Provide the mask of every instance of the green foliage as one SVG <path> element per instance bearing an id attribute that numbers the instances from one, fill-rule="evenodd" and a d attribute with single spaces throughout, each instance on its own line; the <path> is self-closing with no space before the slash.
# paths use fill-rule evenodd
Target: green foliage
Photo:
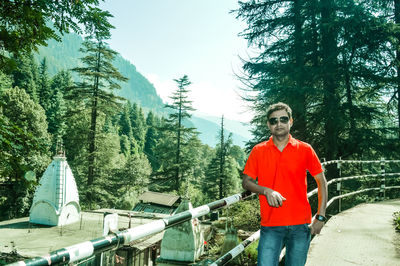
<path id="1" fill-rule="evenodd" d="M 114 64 L 122 74 L 129 79 L 129 82 L 123 83 L 121 86 L 121 90 L 117 92 L 118 95 L 125 98 L 133 103 L 138 103 L 142 107 L 155 113 L 160 114 L 165 114 L 163 107 L 163 103 L 161 98 L 159 97 L 153 84 L 152 84 L 142 75 L 137 71 L 136 67 L 127 60 L 121 57 L 122 56 L 117 56 L 114 61 Z"/>
<path id="2" fill-rule="evenodd" d="M 161 121 L 151 112 L 149 112 L 146 119 L 146 124 L 147 128 L 145 140 L 146 138 L 146 140 L 144 148 L 144 152 L 147 156 L 152 167 L 153 171 L 157 169 L 159 169 L 160 165 L 159 161 L 157 160 L 155 152 L 156 146 L 159 140 L 159 135 L 158 129 L 160 126 Z"/>
<path id="3" fill-rule="evenodd" d="M 398 212 L 393 213 L 393 222 L 395 226 L 395 229 L 398 231 L 400 231 L 400 211 Z"/>
<path id="4" fill-rule="evenodd" d="M 209 163 L 206 168 L 206 175 L 204 181 L 206 185 L 202 187 L 203 192 L 207 197 L 208 199 L 215 200 L 226 197 L 227 196 L 239 192 L 240 183 L 241 181 L 239 173 L 239 166 L 238 161 L 243 160 L 241 163 L 244 163 L 244 152 L 237 146 L 232 146 L 232 134 L 226 135 L 224 130 L 223 117 L 221 123 L 221 128 L 218 135 L 220 142 L 217 146 L 215 154 L 213 154 Z M 233 157 L 235 155 L 237 159 Z"/>
<path id="5" fill-rule="evenodd" d="M 249 144 L 248 148 L 268 137 L 268 131 L 266 125 L 266 108 L 272 103 L 280 101 L 288 103 L 293 108 L 294 124 L 292 130 L 293 135 L 312 144 L 320 156 L 327 159 L 371 157 L 378 153 L 390 153 L 394 150 L 388 147 L 399 144 L 392 138 L 397 135 L 392 121 L 399 120 L 399 114 L 392 111 L 387 112 L 387 102 L 397 103 L 393 93 L 397 95 L 398 85 L 398 62 L 393 55 L 397 52 L 398 37 L 391 20 L 383 14 L 395 12 L 391 7 L 384 7 L 379 4 L 373 5 L 371 1 L 358 2 L 354 1 L 321 1 L 309 0 L 307 1 L 258 1 L 240 2 L 240 7 L 237 11 L 237 17 L 246 22 L 248 26 L 242 33 L 249 43 L 259 48 L 259 53 L 245 62 L 243 68 L 246 74 L 241 77 L 247 89 L 256 92 L 256 97 L 247 99 L 252 102 L 256 115 L 253 120 L 255 138 Z"/>
<path id="6" fill-rule="evenodd" d="M 1 193 L 0 208 L 7 217 L 26 215 L 36 183 L 23 179 L 24 173 L 31 170 L 39 177 L 50 161 L 49 154 L 55 152 L 55 144 L 62 140 L 65 146 L 66 156 L 76 179 L 83 209 L 106 207 L 131 209 L 136 202 L 139 194 L 148 189 L 151 175 L 154 180 L 150 187 L 160 191 L 180 194 L 190 198 L 195 206 L 211 200 L 203 194 L 205 171 L 215 150 L 201 143 L 190 120 L 193 109 L 187 95 L 190 82 L 186 76 L 176 80 L 179 89 L 171 97 L 172 103 L 166 107 L 172 110 L 167 119 L 157 117 L 151 111 L 145 116 L 141 104 L 160 113 L 161 99 L 156 95 L 154 87 L 128 62 L 111 50 L 104 41 L 109 37 L 109 29 L 113 27 L 108 23 L 109 13 L 90 7 L 84 0 L 79 8 L 87 7 L 93 16 L 89 17 L 82 13 L 80 18 L 75 17 L 74 23 L 85 22 L 84 29 L 88 37 L 78 53 L 77 48 L 83 42 L 77 35 L 66 35 L 61 38 L 65 43 L 59 44 L 50 38 L 59 38 L 54 35 L 40 36 L 32 42 L 32 46 L 5 52 L 14 58 L 14 65 L 10 76 L 0 71 L 0 183 L 11 181 L 9 192 Z M 126 94 L 134 103 L 127 103 L 121 109 L 122 98 L 115 96 L 114 91 L 120 89 L 120 81 L 127 81 L 118 70 L 135 80 L 127 86 L 135 93 Z M 50 50 L 40 47 L 40 67 L 28 52 L 49 39 Z M 227 167 L 237 174 L 237 163 L 242 159 L 238 149 L 233 158 L 228 158 Z M 69 17 L 62 23 L 47 27 L 55 33 L 60 25 L 64 25 L 63 31 L 67 33 L 72 25 Z M 48 5 L 44 4 L 36 9 L 38 15 Z M 80 78 L 65 70 L 72 67 Z M 238 181 L 228 186 L 237 190 Z M 0 13 L 4 11 L 4 6 L 0 4 Z M 76 59 L 82 55 L 81 63 Z M 10 19 L 4 16 L 3 21 Z"/>
<path id="7" fill-rule="evenodd" d="M 13 87 L 18 87 L 24 89 L 30 96 L 35 102 L 39 103 L 38 96 L 38 85 L 37 87 L 39 77 L 38 74 L 38 68 L 37 64 L 32 55 L 24 55 L 15 59 L 17 68 L 12 72 L 13 82 Z"/>
<path id="8" fill-rule="evenodd" d="M 132 103 L 136 103 L 146 110 L 150 110 L 158 114 L 165 114 L 163 107 L 164 105 L 161 99 L 157 94 L 155 87 L 142 75 L 139 73 L 134 65 L 120 55 L 116 55 L 113 61 L 113 64 L 123 76 L 127 77 L 129 81 L 122 83 L 120 90 L 115 91 L 115 94 L 126 99 Z M 85 55 L 79 51 L 79 49 L 84 41 L 81 36 L 73 33 L 61 35 L 61 42 L 49 39 L 47 47 L 40 46 L 36 58 L 40 61 L 45 57 L 48 64 L 49 74 L 54 75 L 63 70 L 71 69 L 82 65 L 79 59 Z M 74 80 L 78 80 L 79 76 L 73 73 Z"/>
<path id="9" fill-rule="evenodd" d="M 57 31 L 61 34 L 70 32 L 72 30 L 79 33 L 83 33 L 83 28 L 86 33 L 93 33 L 93 24 L 103 25 L 102 30 L 109 34 L 109 30 L 110 26 L 107 21 L 108 16 L 112 16 L 108 12 L 99 10 L 96 6 L 99 4 L 99 0 L 61 1 L 42 1 L 39 3 L 32 3 L 21 0 L 14 1 L 0 1 L 0 34 L 1 38 L 0 49 L 2 51 L 0 55 L 0 65 L 4 68 L 11 68 L 13 65 L 7 54 L 18 55 L 30 52 L 37 49 L 39 45 L 46 45 L 47 39 L 60 39 Z M 53 22 L 54 28 L 48 24 L 49 20 Z"/>
<path id="10" fill-rule="evenodd" d="M 10 188 L 4 191 L 0 198 L 0 208 L 1 218 L 12 218 L 21 216 L 26 214 L 29 209 L 34 189 L 32 181 L 24 180 L 24 174 L 28 171 L 32 171 L 40 175 L 49 163 L 48 145 L 50 138 L 47 132 L 47 124 L 44 111 L 39 104 L 35 103 L 23 89 L 16 87 L 5 90 L 0 96 L 0 180 L 9 184 Z"/>
<path id="11" fill-rule="evenodd" d="M 130 107 L 129 112 L 129 116 L 132 127 L 132 132 L 133 136 L 137 143 L 140 150 L 141 151 L 143 151 L 145 143 L 146 140 L 145 140 L 147 128 L 145 118 L 141 107 L 135 103 Z"/>
<path id="12" fill-rule="evenodd" d="M 159 184 L 155 184 L 154 188 L 158 190 L 171 190 L 180 191 L 182 180 L 187 180 L 193 173 L 195 165 L 196 152 L 200 147 L 200 141 L 198 140 L 197 133 L 194 128 L 184 127 L 184 120 L 188 119 L 192 116 L 189 112 L 194 110 L 191 106 L 191 102 L 188 98 L 188 87 L 191 83 L 186 75 L 181 78 L 174 80 L 178 87 L 171 97 L 172 103 L 164 106 L 172 110 L 165 122 L 161 126 L 162 135 L 161 140 L 156 147 L 157 160 L 161 162 L 160 168 L 154 175 Z"/>
<path id="13" fill-rule="evenodd" d="M 72 78 L 70 72 L 66 71 L 61 71 L 55 75 L 54 75 L 50 81 L 50 98 L 46 114 L 49 126 L 49 133 L 53 135 L 52 151 L 55 152 L 56 143 L 61 139 L 63 139 L 66 133 L 67 129 L 66 119 L 67 109 L 67 102 L 64 97 L 64 95 L 67 91 L 67 89 L 73 86 Z"/>
<path id="14" fill-rule="evenodd" d="M 4 141 L 11 141 L 10 144 L 12 149 L 8 155 L 14 159 L 9 158 L 9 165 L 13 170 L 6 176 L 13 177 L 22 177 L 24 172 L 19 168 L 28 167 L 32 167 L 33 169 L 42 170 L 46 167 L 48 162 L 47 147 L 49 140 L 49 136 L 47 132 L 47 124 L 44 110 L 37 103 L 33 102 L 27 93 L 22 89 L 16 87 L 4 91 L 0 99 L 0 108 L 3 118 L 4 124 L 10 129 L 9 134 L 14 132 L 19 136 L 24 137 L 24 139 L 15 138 L 10 140 L 4 138 Z M 34 149 L 28 149 L 33 147 L 37 147 Z M 10 134 L 10 138 L 14 136 Z M 17 145 L 12 145 L 13 142 Z"/>
<path id="15" fill-rule="evenodd" d="M 87 198 L 90 207 L 92 200 L 102 200 L 101 194 L 97 193 L 92 185 L 95 181 L 97 175 L 99 175 L 97 165 L 99 159 L 100 153 L 98 153 L 98 119 L 101 114 L 113 114 L 116 108 L 119 108 L 121 99 L 113 94 L 113 90 L 121 88 L 118 82 L 126 80 L 111 63 L 117 53 L 108 47 L 102 40 L 109 38 L 109 33 L 107 29 L 110 25 L 104 25 L 97 21 L 93 17 L 93 30 L 92 34 L 88 36 L 83 44 L 82 52 L 86 54 L 81 60 L 86 65 L 83 67 L 78 67 L 73 69 L 82 77 L 82 81 L 76 82 L 76 86 L 69 88 L 66 95 L 67 99 L 77 102 L 82 101 L 91 111 L 90 124 L 90 128 L 88 132 L 88 149 L 86 154 L 88 163 L 87 178 Z"/>
<path id="16" fill-rule="evenodd" d="M 50 86 L 50 79 L 48 75 L 46 59 L 44 57 L 40 64 L 38 78 L 37 87 L 39 98 L 39 102 L 40 104 L 46 112 L 46 115 L 51 102 L 50 96 L 52 94 Z"/>
<path id="17" fill-rule="evenodd" d="M 198 165 L 197 163 L 201 154 L 199 151 L 201 147 L 201 144 L 197 137 L 195 136 L 185 141 L 180 150 L 181 158 L 178 165 L 176 158 L 177 150 L 177 142 L 175 132 L 163 131 L 160 136 L 160 138 L 155 149 L 156 160 L 160 163 L 160 168 L 153 172 L 151 190 L 162 192 L 171 192 L 173 191 L 183 193 L 179 195 L 185 195 L 187 190 L 187 182 L 198 182 L 197 178 L 193 179 L 193 175 Z M 178 166 L 179 168 L 179 179 L 176 179 Z"/>
<path id="18" fill-rule="evenodd" d="M 244 256 L 243 254 L 242 261 L 243 259 L 242 265 L 256 265 L 257 261 L 258 253 L 257 247 L 258 248 L 259 241 L 258 240 L 248 246 L 246 248 L 244 251 Z"/>
<path id="19" fill-rule="evenodd" d="M 12 82 L 11 78 L 0 70 L 0 94 L 6 89 L 8 89 L 12 87 Z"/>
<path id="20" fill-rule="evenodd" d="M 260 210 L 258 198 L 254 197 L 251 199 L 239 202 L 233 205 L 230 209 L 230 214 L 233 218 L 233 223 L 235 228 L 244 230 L 245 231 L 251 231 L 255 232 L 259 229 L 261 217 L 260 214 Z"/>

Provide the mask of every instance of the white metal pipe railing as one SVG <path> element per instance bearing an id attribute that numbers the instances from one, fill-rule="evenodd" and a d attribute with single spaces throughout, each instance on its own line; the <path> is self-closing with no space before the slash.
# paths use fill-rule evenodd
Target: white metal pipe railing
<path id="1" fill-rule="evenodd" d="M 256 195 L 246 191 L 217 201 L 165 218 L 119 232 L 114 233 L 104 237 L 81 243 L 68 247 L 54 251 L 47 255 L 14 263 L 9 265 L 47 265 L 60 263 L 65 264 L 83 260 L 95 254 L 109 250 L 118 248 L 124 244 L 164 231 L 166 229 L 189 220 L 203 216 L 214 210 L 228 206 L 246 198 Z M 223 265 L 241 253 L 247 246 L 256 241 L 259 237 L 259 230 L 251 236 L 212 264 L 214 265 Z M 322 162 L 323 166 L 336 163 L 340 164 L 345 163 L 399 163 L 400 160 L 379 160 L 367 161 L 345 160 L 332 160 L 334 161 Z M 333 183 L 351 179 L 370 177 L 387 176 L 393 176 L 400 175 L 400 173 L 375 174 L 355 176 L 333 179 L 328 182 L 328 185 Z M 327 207 L 334 201 L 345 197 L 373 190 L 379 190 L 382 188 L 369 188 L 334 197 L 328 202 Z M 310 197 L 318 193 L 318 189 L 315 189 L 307 194 Z M 400 186 L 385 187 L 385 189 L 389 189 L 400 188 Z M 282 250 L 281 257 L 286 253 Z"/>
<path id="2" fill-rule="evenodd" d="M 236 194 L 187 211 L 182 212 L 175 215 L 158 220 L 132 228 L 122 231 L 116 232 L 100 238 L 88 241 L 64 248 L 51 252 L 50 254 L 23 261 L 16 262 L 9 265 L 36 265 L 66 264 L 82 260 L 98 253 L 113 249 L 117 249 L 123 245 L 128 243 L 163 231 L 166 229 L 189 220 L 203 216 L 214 210 L 222 208 L 233 204 L 239 201 L 255 195 L 246 190 L 245 192 Z"/>
<path id="3" fill-rule="evenodd" d="M 244 249 L 252 243 L 259 239 L 260 230 L 255 233 L 259 238 L 251 238 L 251 242 L 247 239 L 237 246 L 225 254 L 213 263 L 212 262 L 211 266 L 217 266 L 224 265 L 244 251 Z M 336 178 L 329 181 L 326 185 L 334 184 L 332 183 L 348 180 L 355 179 L 372 177 L 391 176 L 400 176 L 400 173 L 383 173 L 377 174 L 373 174 L 354 176 Z M 336 200 L 344 198 L 350 196 L 374 190 L 379 191 L 381 190 L 381 186 L 377 188 L 369 188 L 340 195 L 341 196 L 336 196 L 327 202 L 327 208 Z M 322 163 L 323 165 L 327 165 L 335 163 L 359 163 L 363 162 L 368 163 L 376 163 L 389 162 L 400 163 L 400 160 L 381 160 L 369 161 L 339 160 L 335 160 Z M 318 188 L 317 188 L 307 193 L 308 198 L 318 193 Z M 281 261 L 285 255 L 287 249 L 283 248 L 281 252 L 279 260 Z M 390 187 L 385 187 L 385 189 L 400 189 L 400 186 L 392 186 Z M 247 245 L 243 245 L 244 242 Z"/>

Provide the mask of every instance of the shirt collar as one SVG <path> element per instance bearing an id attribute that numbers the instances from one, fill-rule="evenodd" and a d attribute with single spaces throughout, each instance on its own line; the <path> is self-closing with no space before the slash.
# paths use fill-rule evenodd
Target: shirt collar
<path id="1" fill-rule="evenodd" d="M 297 139 L 293 138 L 291 134 L 289 134 L 289 138 L 288 143 L 289 144 L 293 146 L 296 146 L 297 141 L 295 140 Z M 267 145 L 268 147 L 276 145 L 273 142 L 273 137 L 271 136 L 267 142 Z"/>

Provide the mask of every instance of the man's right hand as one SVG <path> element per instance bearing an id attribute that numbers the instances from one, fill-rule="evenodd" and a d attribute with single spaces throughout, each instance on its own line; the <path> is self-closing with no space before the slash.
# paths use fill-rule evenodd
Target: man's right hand
<path id="1" fill-rule="evenodd" d="M 268 188 L 266 188 L 263 192 L 263 193 L 267 198 L 267 200 L 270 206 L 273 207 L 277 207 L 275 208 L 281 207 L 283 203 L 286 199 L 278 192 Z"/>
<path id="2" fill-rule="evenodd" d="M 286 199 L 278 192 L 271 189 L 270 188 L 258 185 L 254 179 L 249 176 L 245 174 L 243 174 L 243 180 L 242 184 L 243 188 L 252 192 L 257 193 L 261 195 L 265 195 L 270 206 L 273 207 L 281 207 L 283 203 Z"/>

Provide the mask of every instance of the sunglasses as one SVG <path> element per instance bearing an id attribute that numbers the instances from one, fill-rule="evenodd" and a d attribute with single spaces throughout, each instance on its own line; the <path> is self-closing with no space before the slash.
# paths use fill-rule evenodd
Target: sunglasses
<path id="1" fill-rule="evenodd" d="M 289 121 L 289 117 L 287 116 L 280 116 L 282 117 L 277 118 L 279 117 L 274 117 L 269 119 L 268 122 L 271 124 L 269 125 L 274 125 L 278 124 L 278 120 L 279 118 L 279 122 L 283 124 L 287 124 Z"/>

